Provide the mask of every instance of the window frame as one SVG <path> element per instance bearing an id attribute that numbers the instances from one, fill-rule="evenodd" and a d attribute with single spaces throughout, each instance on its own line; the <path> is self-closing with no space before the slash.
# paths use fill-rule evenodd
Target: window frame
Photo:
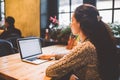
<path id="1" fill-rule="evenodd" d="M 72 0 L 67 0 L 69 1 L 69 5 L 68 5 L 70 9 L 69 10 L 71 11 L 65 12 L 59 12 L 59 1 L 61 0 L 55 0 L 57 1 L 53 4 L 54 3 L 50 3 L 48 2 L 53 0 L 47 0 L 46 4 L 50 4 L 46 6 L 49 7 L 47 9 L 51 6 L 49 5 L 54 5 L 55 3 L 56 7 L 55 8 L 57 7 L 57 11 L 56 9 L 57 13 L 56 11 L 54 15 L 56 15 L 59 21 L 59 16 L 58 18 L 59 14 L 66 14 L 67 13 L 68 14 L 69 12 L 69 22 L 71 22 L 71 14 L 73 13 L 72 8 Z M 112 0 L 112 8 L 100 9 L 97 10 L 99 11 L 103 11 L 112 10 L 112 18 L 111 23 L 114 23 L 114 20 L 115 16 L 114 18 L 115 13 L 114 15 L 115 11 L 116 10 L 120 10 L 120 7 L 115 8 L 115 0 Z M 49 26 L 49 18 L 51 14 L 50 12 L 50 8 L 49 11 L 47 10 L 46 14 L 44 14 L 45 15 L 47 16 L 46 23 L 45 29 L 46 28 Z M 96 0 L 91 0 L 96 2 L 92 2 L 88 0 L 83 0 L 83 3 L 87 3 L 91 4 L 95 6 L 97 6 L 97 2 L 99 1 Z M 42 16 L 43 14 L 39 14 Z M 41 30 L 43 30 L 42 28 Z M 42 4 L 42 3 L 41 2 L 41 4 Z M 58 5 L 56 5 L 56 4 L 57 4 Z M 53 8 L 54 8 L 54 7 L 53 6 Z M 42 19 L 41 18 L 41 20 L 42 20 Z"/>

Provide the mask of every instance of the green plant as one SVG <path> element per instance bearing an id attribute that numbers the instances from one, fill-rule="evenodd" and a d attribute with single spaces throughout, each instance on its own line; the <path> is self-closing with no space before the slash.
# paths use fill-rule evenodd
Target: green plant
<path id="1" fill-rule="evenodd" d="M 52 17 L 51 15 L 50 19 L 50 23 L 51 22 L 49 26 L 50 32 L 49 36 L 50 34 L 50 39 L 51 39 L 55 41 L 63 42 L 67 42 L 69 38 L 69 36 L 71 32 L 70 26 L 62 25 L 64 24 L 60 25 L 58 20 L 57 20 L 56 16 Z"/>
<path id="2" fill-rule="evenodd" d="M 62 28 L 59 35 L 57 36 L 60 42 L 61 41 L 67 42 L 71 33 L 71 31 L 70 26 L 66 26 L 66 28 Z"/>
<path id="3" fill-rule="evenodd" d="M 108 23 L 108 24 L 112 30 L 113 33 L 115 37 L 120 37 L 120 23 Z"/>
<path id="4" fill-rule="evenodd" d="M 71 33 L 71 31 L 70 26 L 63 26 L 60 28 L 55 28 L 51 29 L 50 34 L 50 38 L 54 40 L 56 40 L 60 42 L 67 42 Z"/>
<path id="5" fill-rule="evenodd" d="M 63 37 L 65 35 L 70 35 L 71 31 L 70 27 L 68 25 L 67 27 L 62 29 L 58 37 Z"/>

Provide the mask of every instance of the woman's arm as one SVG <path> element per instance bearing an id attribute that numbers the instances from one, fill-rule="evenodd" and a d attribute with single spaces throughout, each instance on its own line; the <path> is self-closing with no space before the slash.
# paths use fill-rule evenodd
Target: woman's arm
<path id="1" fill-rule="evenodd" d="M 68 53 L 63 53 L 65 54 L 61 53 L 63 54 L 57 53 L 59 54 L 55 53 L 57 54 L 53 53 L 51 54 L 42 54 L 38 56 L 38 58 L 48 60 L 52 60 L 53 59 L 57 60 L 61 58 L 65 55 Z"/>
<path id="2" fill-rule="evenodd" d="M 87 65 L 88 60 L 89 56 L 89 54 L 90 52 L 91 54 L 91 50 L 89 53 L 89 49 L 90 50 L 89 44 L 86 42 L 84 43 L 79 46 L 78 46 L 71 51 L 72 52 L 66 55 L 58 61 L 55 63 L 49 66 L 46 71 L 46 76 L 51 77 L 51 78 L 56 80 L 62 77 L 70 72 L 74 70 L 74 69 L 79 67 L 80 68 L 83 66 Z"/>

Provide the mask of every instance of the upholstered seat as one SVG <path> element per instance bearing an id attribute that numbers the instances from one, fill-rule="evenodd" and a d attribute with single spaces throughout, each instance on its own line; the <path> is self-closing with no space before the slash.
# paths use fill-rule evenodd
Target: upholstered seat
<path id="1" fill-rule="evenodd" d="M 7 40 L 0 39 L 0 57 L 3 56 L 11 54 L 14 54 L 15 53 L 14 48 L 11 42 L 7 41 Z"/>

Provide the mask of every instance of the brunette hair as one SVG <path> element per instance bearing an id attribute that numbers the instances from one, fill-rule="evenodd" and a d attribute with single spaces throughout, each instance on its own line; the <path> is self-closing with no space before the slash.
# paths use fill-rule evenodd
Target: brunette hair
<path id="1" fill-rule="evenodd" d="M 5 23 L 6 21 L 9 25 L 10 26 L 6 28 L 8 29 L 12 29 L 16 27 L 14 27 L 15 19 L 11 16 L 7 16 L 5 19 Z"/>
<path id="2" fill-rule="evenodd" d="M 9 16 L 5 18 L 5 21 L 9 23 L 10 25 L 14 25 L 15 21 L 15 19 L 11 16 Z"/>
<path id="3" fill-rule="evenodd" d="M 102 21 L 98 11 L 94 6 L 88 4 L 84 4 L 82 5 L 77 7 L 74 13 L 74 16 L 78 23 L 79 21 L 80 25 L 80 26 L 84 34 L 88 37 L 91 42 L 96 48 L 98 60 L 98 68 L 100 76 L 102 80 L 118 80 L 119 75 L 118 68 L 118 61 L 116 49 L 117 49 L 116 46 L 115 41 L 114 43 L 113 36 L 112 37 L 111 33 L 108 29 L 109 26 L 108 26 Z"/>

